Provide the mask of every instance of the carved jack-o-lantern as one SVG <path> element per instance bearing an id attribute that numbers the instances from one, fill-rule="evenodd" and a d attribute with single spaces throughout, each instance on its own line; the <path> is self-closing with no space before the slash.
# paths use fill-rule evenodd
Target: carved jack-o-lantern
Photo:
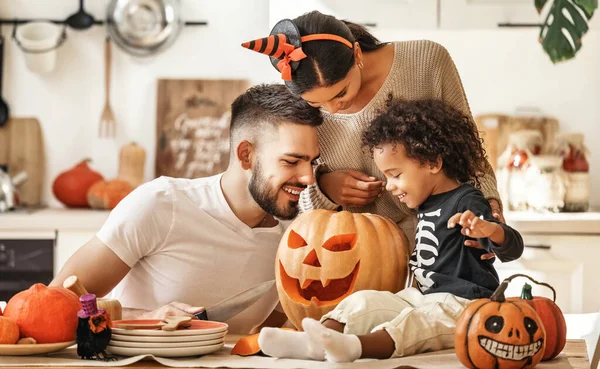
<path id="1" fill-rule="evenodd" d="M 286 231 L 279 246 L 276 262 L 276 278 L 278 293 L 283 309 L 292 323 L 300 330 L 302 318 L 309 317 L 318 319 L 331 310 L 343 299 L 358 290 L 378 290 L 396 292 L 404 288 L 408 272 L 409 244 L 406 237 L 396 224 L 385 218 L 377 215 L 323 210 L 315 210 L 301 215 L 293 221 Z"/>
<path id="2" fill-rule="evenodd" d="M 456 354 L 464 366 L 473 369 L 529 369 L 535 367 L 543 358 L 546 342 L 546 334 L 542 321 L 534 309 L 523 300 L 505 300 L 504 293 L 510 279 L 506 279 L 498 288 L 490 299 L 479 299 L 469 304 L 458 320 L 456 325 L 455 346 Z"/>

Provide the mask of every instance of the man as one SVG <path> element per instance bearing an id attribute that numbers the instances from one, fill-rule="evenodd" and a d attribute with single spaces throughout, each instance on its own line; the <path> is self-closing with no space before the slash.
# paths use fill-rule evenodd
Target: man
<path id="1" fill-rule="evenodd" d="M 298 214 L 299 193 L 314 181 L 312 163 L 319 155 L 316 128 L 323 121 L 320 112 L 293 95 L 282 85 L 263 85 L 252 87 L 232 103 L 230 137 L 231 148 L 229 168 L 223 173 L 212 177 L 193 179 L 158 178 L 137 188 L 114 209 L 100 231 L 68 260 L 51 285 L 61 285 L 68 276 L 77 275 L 89 292 L 102 297 L 112 290 L 111 297 L 117 298 L 124 307 L 124 318 L 162 318 L 167 315 L 191 315 L 259 283 L 273 279 L 276 251 L 285 227 L 277 219 L 291 219 Z M 274 288 L 256 303 L 227 322 L 232 332 L 246 333 L 265 321 L 279 302 Z"/>

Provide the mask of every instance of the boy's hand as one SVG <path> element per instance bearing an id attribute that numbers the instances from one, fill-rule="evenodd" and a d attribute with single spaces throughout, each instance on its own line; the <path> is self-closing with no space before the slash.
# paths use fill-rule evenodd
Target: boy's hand
<path id="1" fill-rule="evenodd" d="M 488 238 L 495 232 L 498 226 L 497 224 L 484 220 L 478 217 L 471 211 L 467 211 L 463 213 L 458 213 L 451 217 L 448 222 L 448 228 L 454 228 L 458 224 L 462 225 L 461 234 L 474 238 Z M 483 249 L 483 248 L 478 242 L 467 240 L 465 242 L 465 246 Z M 495 253 L 487 253 L 481 256 L 482 261 L 495 257 Z"/>
<path id="2" fill-rule="evenodd" d="M 472 238 L 489 238 L 496 230 L 497 224 L 489 222 L 478 217 L 471 211 L 469 210 L 463 213 L 458 213 L 451 217 L 448 222 L 448 228 L 454 228 L 458 224 L 462 226 L 461 233 Z"/>

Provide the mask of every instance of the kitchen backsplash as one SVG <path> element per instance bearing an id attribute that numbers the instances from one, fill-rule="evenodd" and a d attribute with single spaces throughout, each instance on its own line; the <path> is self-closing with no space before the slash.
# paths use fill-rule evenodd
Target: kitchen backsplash
<path id="1" fill-rule="evenodd" d="M 82 32 L 67 30 L 67 41 L 59 48 L 56 69 L 48 75 L 33 74 L 25 65 L 23 54 L 10 37 L 12 26 L 2 26 L 2 34 L 6 37 L 4 71 L 3 95 L 10 107 L 12 117 L 37 117 L 42 127 L 46 156 L 45 180 L 43 198 L 50 206 L 60 206 L 51 191 L 52 179 L 87 156 L 92 159 L 91 166 L 108 178 L 117 176 L 119 148 L 134 140 L 146 150 L 145 179 L 154 178 L 157 80 L 162 78 L 247 80 L 251 84 L 266 82 L 279 82 L 279 75 L 264 58 L 250 56 L 239 44 L 253 37 L 260 37 L 269 32 L 268 0 L 237 0 L 215 1 L 182 1 L 186 20 L 206 20 L 209 26 L 186 27 L 172 47 L 151 59 L 137 60 L 113 46 L 111 100 L 117 123 L 117 137 L 113 140 L 98 138 L 98 127 L 104 103 L 104 48 L 105 30 L 101 25 Z M 419 39 L 429 39 L 440 43 L 448 49 L 458 68 L 474 115 L 492 112 L 511 114 L 520 106 L 536 107 L 544 115 L 553 116 L 559 121 L 562 132 L 583 132 L 591 150 L 590 163 L 591 189 L 600 188 L 600 154 L 592 144 L 600 139 L 600 53 L 600 31 L 592 30 L 587 34 L 583 48 L 574 60 L 553 66 L 537 42 L 537 30 L 527 29 L 465 30 L 425 30 L 415 31 L 374 29 L 374 34 L 384 41 Z M 1 17 L 62 18 L 76 10 L 75 1 L 5 0 L 0 3 Z M 87 1 L 87 10 L 100 19 L 104 18 L 103 10 L 108 1 Z M 591 207 L 600 207 L 600 192 L 591 191 Z"/>

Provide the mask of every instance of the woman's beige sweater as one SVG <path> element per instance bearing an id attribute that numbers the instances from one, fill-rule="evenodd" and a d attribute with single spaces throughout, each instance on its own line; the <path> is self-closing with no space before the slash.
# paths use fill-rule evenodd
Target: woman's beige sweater
<path id="1" fill-rule="evenodd" d="M 415 99 L 440 99 L 471 117 L 469 105 L 456 67 L 448 52 L 443 46 L 431 41 L 421 40 L 395 43 L 395 55 L 389 75 L 376 95 L 361 111 L 353 114 L 330 114 L 323 110 L 324 122 L 318 129 L 318 134 L 322 164 L 318 165 L 317 172 L 351 169 L 357 170 L 385 181 L 384 176 L 377 168 L 370 154 L 361 147 L 361 135 L 363 131 L 376 116 L 378 110 L 384 107 L 390 93 L 394 98 Z M 388 192 L 384 191 L 383 195 L 374 202 L 365 206 L 343 209 L 355 212 L 366 212 L 386 216 L 398 223 L 403 222 L 406 217 L 415 217 L 415 213 Z M 300 200 L 301 211 L 321 208 L 334 210 L 340 207 L 328 199 L 315 184 L 303 191 Z M 492 168 L 488 164 L 488 171 L 481 181 L 481 190 L 487 199 L 496 199 L 500 203 L 495 176 Z"/>

